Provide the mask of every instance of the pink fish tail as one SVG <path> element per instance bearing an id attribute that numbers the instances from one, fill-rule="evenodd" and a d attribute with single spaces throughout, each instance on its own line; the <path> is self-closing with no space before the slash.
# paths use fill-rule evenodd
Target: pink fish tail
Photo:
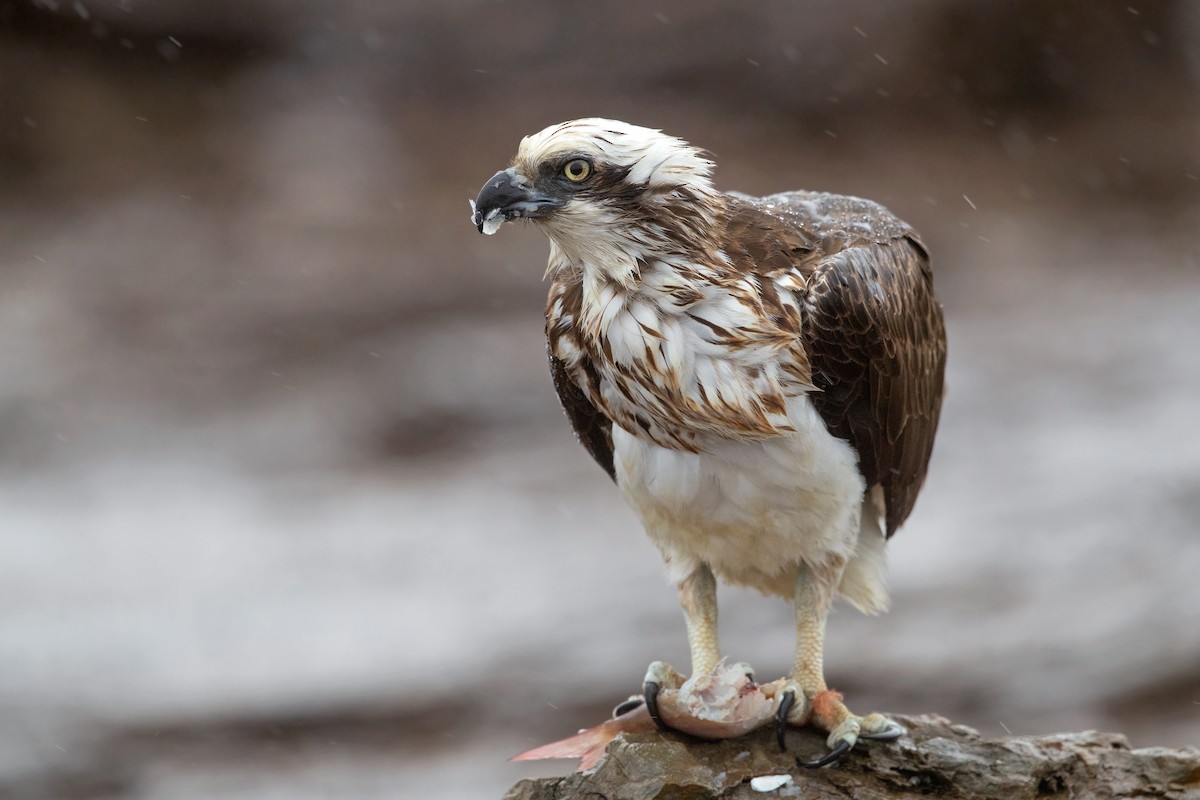
<path id="1" fill-rule="evenodd" d="M 586 770 L 598 763 L 607 745 L 616 735 L 617 731 L 606 725 L 601 725 L 570 737 L 525 751 L 511 758 L 512 761 L 520 761 L 550 759 L 580 759 L 579 769 Z"/>

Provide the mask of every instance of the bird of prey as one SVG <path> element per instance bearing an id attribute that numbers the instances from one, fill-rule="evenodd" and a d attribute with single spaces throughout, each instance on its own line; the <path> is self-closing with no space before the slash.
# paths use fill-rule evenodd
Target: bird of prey
<path id="1" fill-rule="evenodd" d="M 853 715 L 825 681 L 822 661 L 826 616 L 836 595 L 868 614 L 887 609 L 884 544 L 909 515 L 926 475 L 942 401 L 946 343 L 942 312 L 934 294 L 929 256 L 915 231 L 874 201 L 798 190 L 759 198 L 715 189 L 709 177 L 714 165 L 702 151 L 661 131 L 593 117 L 554 125 L 523 139 L 513 163 L 487 181 L 473 203 L 473 224 L 490 235 L 506 220 L 529 219 L 550 239 L 546 331 L 553 384 L 581 444 L 617 485 L 663 556 L 684 610 L 693 676 L 713 673 L 723 661 L 717 633 L 716 577 L 793 602 L 797 641 L 793 666 L 777 695 L 780 744 L 785 724 L 811 724 L 828 733 L 829 754 L 811 765 L 832 763 L 860 739 L 892 739 L 904 731 L 881 714 Z M 685 676 L 656 661 L 645 676 L 645 704 L 654 717 L 659 688 L 679 688 Z"/>

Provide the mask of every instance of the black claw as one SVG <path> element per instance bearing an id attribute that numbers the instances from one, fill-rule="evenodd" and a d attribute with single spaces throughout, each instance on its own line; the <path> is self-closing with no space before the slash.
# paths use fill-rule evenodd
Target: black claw
<path id="1" fill-rule="evenodd" d="M 660 717 L 657 699 L 660 688 L 660 684 L 655 681 L 646 681 L 643 688 L 644 700 L 648 713 L 658 729 L 665 732 L 671 730 Z"/>
<path id="2" fill-rule="evenodd" d="M 612 718 L 616 718 L 632 711 L 644 704 L 644 698 L 638 697 L 633 697 L 622 702 L 615 707 L 612 712 Z"/>
<path id="3" fill-rule="evenodd" d="M 862 733 L 858 734 L 858 739 L 865 739 L 871 741 L 894 741 L 904 734 L 904 729 L 900 728 L 895 729 L 881 730 L 881 732 L 875 733 Z"/>
<path id="4" fill-rule="evenodd" d="M 886 741 L 893 741 L 902 737 L 906 732 L 904 728 L 898 725 L 893 725 L 881 731 L 872 733 L 860 733 L 858 738 L 861 740 Z"/>
<path id="5" fill-rule="evenodd" d="M 842 738 L 831 751 L 821 758 L 811 761 L 796 760 L 797 765 L 804 768 L 814 769 L 821 768 L 838 762 L 852 747 L 851 743 Z"/>
<path id="6" fill-rule="evenodd" d="M 781 752 L 786 752 L 786 741 L 787 717 L 795 703 L 795 692 L 791 690 L 787 690 L 783 695 L 776 713 L 776 735 L 778 744 Z"/>

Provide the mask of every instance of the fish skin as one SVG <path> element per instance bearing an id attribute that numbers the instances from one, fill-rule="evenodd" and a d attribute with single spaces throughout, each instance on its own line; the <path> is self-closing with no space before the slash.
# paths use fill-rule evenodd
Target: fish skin
<path id="1" fill-rule="evenodd" d="M 585 771 L 594 767 L 602 757 L 609 742 L 622 733 L 645 732 L 655 730 L 655 725 L 644 704 L 616 718 L 610 719 L 592 728 L 584 730 L 573 736 L 528 750 L 512 757 L 511 761 L 523 761 L 547 759 L 579 759 L 578 771 Z"/>
<path id="2" fill-rule="evenodd" d="M 781 681 L 766 685 L 755 684 L 738 665 L 727 667 L 720 664 L 712 675 L 693 676 L 678 689 L 663 689 L 658 695 L 659 715 L 669 727 L 700 739 L 715 740 L 739 737 L 773 721 L 779 700 L 776 690 Z M 578 771 L 587 771 L 599 763 L 609 742 L 622 733 L 650 732 L 657 729 L 645 705 L 641 704 L 619 716 L 566 738 L 521 753 L 513 757 L 512 761 L 551 759 L 579 759 Z"/>

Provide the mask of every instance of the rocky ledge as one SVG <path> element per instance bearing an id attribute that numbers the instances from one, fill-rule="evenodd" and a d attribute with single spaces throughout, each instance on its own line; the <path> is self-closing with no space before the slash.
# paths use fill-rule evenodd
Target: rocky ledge
<path id="1" fill-rule="evenodd" d="M 1200 800 L 1200 749 L 1130 748 L 1124 736 L 1093 732 L 991 739 L 939 716 L 892 716 L 908 728 L 909 735 L 894 743 L 863 742 L 838 765 L 817 770 L 797 767 L 796 758 L 816 758 L 825 748 L 816 732 L 796 731 L 789 734 L 789 753 L 780 752 L 768 728 L 741 738 L 712 743 L 655 733 L 624 735 L 611 742 L 602 761 L 588 772 L 519 782 L 505 796 L 505 800 L 706 800 L 710 798 L 853 798 L 863 800 L 929 797 L 1018 800 L 1025 798 L 1168 798 L 1172 800 Z"/>

